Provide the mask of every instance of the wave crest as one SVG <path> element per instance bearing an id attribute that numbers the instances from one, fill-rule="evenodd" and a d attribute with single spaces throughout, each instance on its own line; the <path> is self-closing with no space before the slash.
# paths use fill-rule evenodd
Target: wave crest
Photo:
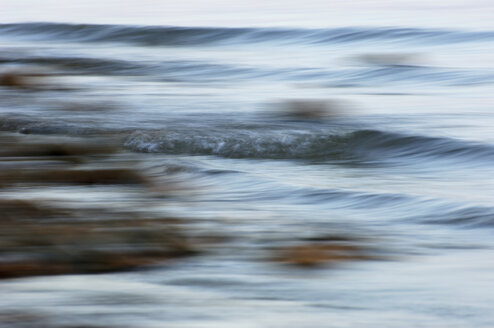
<path id="1" fill-rule="evenodd" d="M 37 38 L 84 42 L 120 42 L 151 46 L 164 46 L 197 45 L 228 43 L 252 43 L 280 41 L 310 44 L 343 43 L 377 40 L 389 41 L 451 43 L 487 40 L 494 40 L 494 32 L 490 31 L 471 32 L 430 29 L 385 27 L 351 27 L 320 29 L 272 28 L 239 28 L 205 27 L 144 26 L 52 23 L 15 23 L 13 24 L 0 24 L 0 31 L 4 35 L 23 35 Z"/>
<path id="2" fill-rule="evenodd" d="M 410 158 L 422 159 L 426 158 L 465 161 L 494 160 L 494 146 L 470 142 L 455 139 L 403 134 L 364 129 L 348 133 L 338 134 L 281 131 L 257 133 L 250 131 L 239 131 L 222 134 L 195 134 L 176 132 L 136 132 L 129 136 L 125 142 L 126 147 L 143 152 L 157 152 L 173 154 L 210 155 L 232 158 L 300 159 L 315 160 L 353 160 L 375 162 L 385 162 L 389 159 Z"/>

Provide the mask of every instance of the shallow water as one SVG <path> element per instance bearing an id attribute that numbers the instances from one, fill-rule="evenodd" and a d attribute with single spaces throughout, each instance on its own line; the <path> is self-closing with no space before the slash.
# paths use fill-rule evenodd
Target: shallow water
<path id="1" fill-rule="evenodd" d="M 96 137 L 126 149 L 136 168 L 149 173 L 164 185 L 175 184 L 169 197 L 146 200 L 135 187 L 93 186 L 41 186 L 0 189 L 2 198 L 42 199 L 74 208 L 97 208 L 102 205 L 124 212 L 145 210 L 171 217 L 192 219 L 188 226 L 192 235 L 219 235 L 229 237 L 198 256 L 159 264 L 142 271 L 92 275 L 66 275 L 1 281 L 0 322 L 7 327 L 303 327 L 493 327 L 493 288 L 494 164 L 494 116 L 492 112 L 494 75 L 494 30 L 487 27 L 445 25 L 433 28 L 425 24 L 356 26 L 327 24 L 318 26 L 268 27 L 234 25 L 218 27 L 146 25 L 132 18 L 112 25 L 84 24 L 75 15 L 71 23 L 6 23 L 0 25 L 0 70 L 30 76 L 29 88 L 0 87 L 0 128 L 3 133 L 25 134 L 37 138 L 92 140 Z M 337 237 L 347 237 L 371 252 L 373 259 L 324 265 L 312 270 L 271 261 L 279 248 Z M 458 7 L 447 13 L 454 16 Z"/>

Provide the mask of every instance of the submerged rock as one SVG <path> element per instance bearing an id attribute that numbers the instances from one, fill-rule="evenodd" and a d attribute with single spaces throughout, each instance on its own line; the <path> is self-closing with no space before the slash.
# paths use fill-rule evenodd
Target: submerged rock
<path id="1" fill-rule="evenodd" d="M 0 278 L 12 278 L 29 276 L 111 272 L 137 269 L 200 253 L 202 245 L 215 241 L 197 235 L 191 236 L 187 226 L 188 220 L 176 218 L 164 218 L 150 210 L 155 206 L 162 206 L 163 199 L 157 201 L 156 192 L 147 187 L 153 178 L 138 168 L 138 162 L 117 148 L 78 141 L 63 141 L 53 142 L 53 138 L 40 136 L 35 137 L 9 134 L 0 136 L 0 156 L 2 191 L 0 195 Z M 107 203 L 85 195 L 94 191 L 104 192 L 105 188 L 99 185 L 130 185 L 125 198 L 112 199 L 120 194 L 115 188 L 110 194 L 112 200 Z M 75 195 L 77 199 L 69 201 L 63 199 L 65 193 Z M 62 194 L 43 192 L 47 188 L 57 188 Z M 22 199 L 12 196 L 21 190 Z M 66 158 L 77 158 L 81 160 L 66 160 Z"/>
<path id="2" fill-rule="evenodd" d="M 37 202 L 25 200 L 11 199 L 0 199 L 0 210 L 2 222 L 15 220 L 36 219 L 50 218 L 60 216 L 69 216 L 68 211 L 65 211 L 47 206 Z"/>
<path id="3" fill-rule="evenodd" d="M 64 169 L 37 170 L 31 170 L 18 173 L 16 177 L 9 179 L 15 182 L 23 181 L 33 183 L 67 184 L 79 184 L 83 185 L 106 184 L 144 184 L 147 179 L 134 169 L 122 168 L 108 169 L 104 168 L 84 169 Z"/>
<path id="4" fill-rule="evenodd" d="M 0 86 L 4 87 L 23 88 L 27 87 L 27 82 L 26 82 L 24 77 L 22 76 L 10 73 L 6 73 L 1 75 L 0 76 Z"/>
<path id="5" fill-rule="evenodd" d="M 11 278 L 28 276 L 85 273 L 98 273 L 131 270 L 155 264 L 162 263 L 168 260 L 196 254 L 198 251 L 183 233 L 158 220 L 119 220 L 87 222 L 36 222 L 2 221 L 0 225 L 1 229 L 0 236 L 0 278 Z"/>
<path id="6" fill-rule="evenodd" d="M 370 255 L 368 250 L 367 250 L 362 246 L 355 243 L 332 242 L 328 243 L 324 243 L 310 242 L 312 243 L 307 243 L 278 248 L 275 251 L 275 255 L 272 259 L 276 262 L 304 267 L 316 267 L 324 265 L 331 265 L 343 262 L 376 259 L 377 257 Z"/>

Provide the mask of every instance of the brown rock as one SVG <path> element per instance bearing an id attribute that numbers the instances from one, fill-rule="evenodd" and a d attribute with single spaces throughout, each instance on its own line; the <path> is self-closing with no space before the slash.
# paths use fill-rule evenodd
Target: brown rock
<path id="1" fill-rule="evenodd" d="M 306 244 L 304 245 L 299 245 L 282 248 L 277 250 L 278 255 L 274 259 L 275 261 L 288 264 L 307 267 L 312 267 L 327 264 L 332 264 L 346 261 L 363 260 L 372 258 L 364 253 L 364 249 L 356 245 L 340 244 Z"/>

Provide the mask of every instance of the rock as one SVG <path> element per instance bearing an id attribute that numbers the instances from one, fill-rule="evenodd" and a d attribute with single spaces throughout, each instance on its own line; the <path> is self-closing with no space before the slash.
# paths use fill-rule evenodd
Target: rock
<path id="1" fill-rule="evenodd" d="M 347 261 L 366 260 L 373 258 L 365 253 L 363 247 L 348 244 L 338 243 L 323 244 L 317 243 L 310 243 L 299 245 L 291 246 L 280 248 L 276 250 L 277 255 L 273 258 L 277 262 L 305 267 L 314 267 L 326 264 L 334 264 Z"/>
<path id="2" fill-rule="evenodd" d="M 29 276 L 83 273 L 99 273 L 132 270 L 178 258 L 194 255 L 199 252 L 182 232 L 163 223 L 159 220 L 101 220 L 89 222 L 69 222 L 51 221 L 39 222 L 1 221 L 0 226 L 0 252 L 4 255 L 0 259 L 0 278 L 9 278 Z"/>

